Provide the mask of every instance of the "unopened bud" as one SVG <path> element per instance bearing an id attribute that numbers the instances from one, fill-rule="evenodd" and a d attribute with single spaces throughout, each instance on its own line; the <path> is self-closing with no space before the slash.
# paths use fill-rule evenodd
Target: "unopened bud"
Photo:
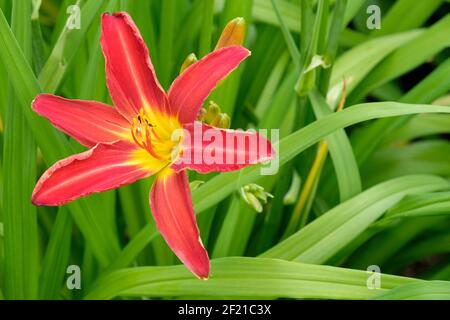
<path id="1" fill-rule="evenodd" d="M 207 110 L 206 109 L 202 107 L 199 111 L 197 115 L 197 120 L 200 121 L 204 121 L 207 113 Z"/>
<path id="2" fill-rule="evenodd" d="M 197 120 L 201 121 L 209 125 L 220 128 L 227 129 L 231 126 L 231 119 L 226 113 L 222 113 L 220 108 L 217 104 L 212 101 L 211 100 L 206 108 L 201 108 L 197 116 Z"/>
<path id="3" fill-rule="evenodd" d="M 198 61 L 198 60 L 195 54 L 193 53 L 192 53 L 188 55 L 184 61 L 180 69 L 180 74 L 190 66 Z"/>
<path id="4" fill-rule="evenodd" d="M 239 17 L 230 21 L 225 27 L 217 43 L 215 50 L 225 47 L 235 45 L 242 45 L 244 41 L 245 35 L 245 29 L 246 25 L 245 22 L 245 18 Z"/>
<path id="5" fill-rule="evenodd" d="M 228 129 L 230 126 L 230 121 L 231 123 L 230 117 L 226 114 L 224 113 L 220 113 L 212 120 L 210 124 L 215 127 L 226 129 Z"/>
<path id="6" fill-rule="evenodd" d="M 265 191 L 263 187 L 253 183 L 251 183 L 240 188 L 241 195 L 245 202 L 246 202 L 253 208 L 258 212 L 263 212 L 263 204 L 266 204 L 268 197 L 273 198 L 273 195 Z"/>
<path id="7" fill-rule="evenodd" d="M 209 104 L 206 109 L 205 121 L 209 124 L 221 113 L 221 109 L 220 108 L 215 102 L 211 101 L 210 100 Z"/>

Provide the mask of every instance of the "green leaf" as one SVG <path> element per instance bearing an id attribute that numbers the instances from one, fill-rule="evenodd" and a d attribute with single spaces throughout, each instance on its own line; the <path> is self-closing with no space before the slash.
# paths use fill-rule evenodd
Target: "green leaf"
<path id="1" fill-rule="evenodd" d="M 284 72 L 288 63 L 289 59 L 289 55 L 285 51 L 277 61 L 270 74 L 266 83 L 260 95 L 255 107 L 255 115 L 259 118 L 257 119 L 262 119 L 264 115 L 268 113 L 270 109 L 269 108 L 271 104 L 272 99 L 277 92 L 279 92 L 278 87 L 282 80 Z M 292 83 L 291 89 L 293 85 Z"/>
<path id="2" fill-rule="evenodd" d="M 29 106 L 14 96 L 11 89 L 9 103 L 6 113 L 3 159 L 3 164 L 7 169 L 4 173 L 4 184 L 3 203 L 5 235 L 4 239 L 5 253 L 5 294 L 8 299 L 36 299 L 38 294 L 39 250 L 36 208 L 30 201 L 34 182 L 36 177 L 36 147 L 32 133 L 26 123 L 22 110 Z M 13 2 L 12 21 L 12 29 L 17 39 L 18 43 L 22 48 L 26 59 L 31 61 L 31 2 Z"/>
<path id="3" fill-rule="evenodd" d="M 417 241 L 414 241 L 411 245 L 404 249 L 391 259 L 389 263 L 389 267 L 385 269 L 385 272 L 399 272 L 404 268 L 412 264 L 437 255 L 443 255 L 450 252 L 450 233 L 440 233 L 436 232 L 436 235 L 431 235 L 424 239 L 421 239 Z"/>
<path id="4" fill-rule="evenodd" d="M 41 272 L 39 280 L 39 299 L 58 299 L 64 277 L 66 273 L 70 255 L 70 250 L 72 231 L 72 220 L 67 209 L 61 208 L 58 212 L 46 250 L 45 255 L 43 259 Z"/>
<path id="5" fill-rule="evenodd" d="M 352 147 L 348 138 L 344 130 L 341 129 L 324 139 L 326 140 L 336 173 L 339 189 L 341 202 L 344 201 L 361 192 L 362 186 L 357 163 L 353 153 Z M 313 90 L 309 95 L 314 112 L 318 120 L 319 119 L 332 113 L 324 98 L 320 94 L 317 90 Z"/>
<path id="6" fill-rule="evenodd" d="M 406 195 L 449 188 L 448 182 L 441 178 L 432 176 L 407 176 L 384 182 L 363 192 L 333 208 L 287 239 L 273 247 L 260 256 L 267 258 L 275 258 L 320 264 L 324 263 L 335 254 L 349 243 L 366 229 L 388 209 L 394 205 Z"/>
<path id="7" fill-rule="evenodd" d="M 284 17 L 284 21 L 291 31 L 298 33 L 300 32 L 300 27 L 301 23 L 299 18 L 301 13 L 300 6 L 290 2 L 283 0 L 277 0 L 279 9 L 282 16 Z M 270 2 L 266 0 L 254 0 L 252 15 L 255 20 L 276 26 L 279 26 L 279 19 L 274 11 Z"/>
<path id="8" fill-rule="evenodd" d="M 171 74 L 173 66 L 173 52 L 176 29 L 176 18 L 177 8 L 175 0 L 167 0 L 162 2 L 161 7 L 161 16 L 163 17 L 160 21 L 159 55 L 158 56 L 158 76 L 164 88 L 168 88 L 170 81 Z"/>
<path id="9" fill-rule="evenodd" d="M 363 177 L 364 185 L 369 186 L 382 181 L 403 175 L 414 174 L 431 174 L 445 176 L 450 176 L 450 142 L 439 140 L 425 140 L 402 146 L 392 146 L 388 148 L 382 149 L 375 153 L 371 160 L 366 163 L 361 171 Z"/>
<path id="10" fill-rule="evenodd" d="M 54 92 L 59 86 L 70 63 L 75 56 L 94 18 L 99 15 L 104 3 L 100 1 L 88 0 L 80 11 L 80 29 L 69 29 L 69 27 L 66 23 L 57 41 L 54 46 L 52 51 L 39 76 L 39 80 L 44 92 Z"/>
<path id="11" fill-rule="evenodd" d="M 347 25 L 367 2 L 366 0 L 350 0 L 347 5 L 344 17 L 344 24 Z"/>
<path id="12" fill-rule="evenodd" d="M 155 228 L 155 223 L 149 223 L 136 234 L 115 259 L 109 266 L 107 269 L 107 272 L 119 269 L 124 268 L 130 265 L 142 251 L 152 240 L 156 239 L 158 234 Z"/>
<path id="13" fill-rule="evenodd" d="M 119 270 L 110 274 L 95 285 L 85 298 L 90 299 L 111 299 L 117 296 L 128 297 L 144 296 L 149 297 L 171 297 L 184 296 L 216 298 L 275 298 L 279 297 L 300 299 L 307 298 L 342 299 L 365 299 L 373 297 L 381 291 L 385 292 L 403 284 L 421 282 L 417 280 L 388 275 L 381 275 L 381 289 L 373 291 L 367 288 L 367 273 L 363 271 L 316 265 L 311 265 L 274 259 L 246 258 L 225 258 L 212 260 L 212 273 L 209 281 L 200 281 L 190 274 L 184 266 L 160 267 L 144 267 Z"/>
<path id="14" fill-rule="evenodd" d="M 297 94 L 301 97 L 307 94 L 314 86 L 316 82 L 317 74 L 321 74 L 314 68 L 310 69 L 310 65 L 314 66 L 314 59 L 323 60 L 321 55 L 325 53 L 325 46 L 328 28 L 329 18 L 329 0 L 319 0 L 317 6 L 317 10 L 313 28 L 312 27 L 310 38 L 311 36 L 310 42 L 304 52 L 307 51 L 302 57 L 302 66 L 297 83 L 295 87 Z"/>
<path id="15" fill-rule="evenodd" d="M 358 101 L 372 90 L 381 85 L 417 67 L 450 45 L 450 40 L 448 36 L 448 31 L 450 28 L 450 14 L 444 17 L 414 39 L 394 52 L 381 63 L 363 80 L 349 97 L 349 101 Z"/>
<path id="16" fill-rule="evenodd" d="M 331 87 L 328 95 L 330 98 L 336 96 L 340 93 L 343 79 L 345 78 L 347 90 L 350 94 L 356 86 L 363 80 L 372 69 L 380 63 L 384 58 L 397 49 L 408 43 L 412 42 L 418 37 L 424 33 L 420 29 L 378 38 L 367 41 L 345 52 L 338 57 L 333 67 L 330 83 Z M 336 100 L 336 105 L 338 99 L 335 98 L 331 100 Z"/>
<path id="17" fill-rule="evenodd" d="M 386 137 L 384 143 L 392 143 L 395 141 L 409 141 L 417 139 L 421 137 L 443 134 L 450 134 L 450 115 L 439 115 L 426 114 L 420 115 L 414 117 L 404 125 L 390 135 Z"/>
<path id="18" fill-rule="evenodd" d="M 431 281 L 429 282 L 422 282 L 407 284 L 400 286 L 389 291 L 376 296 L 375 299 L 382 300 L 450 300 L 450 281 Z"/>
<path id="19" fill-rule="evenodd" d="M 275 12 L 281 28 L 287 47 L 289 52 L 291 56 L 292 61 L 297 69 L 300 70 L 300 53 L 291 34 L 290 33 L 288 28 L 282 16 L 278 6 L 276 0 L 271 0 L 273 8 Z"/>
<path id="20" fill-rule="evenodd" d="M 334 9 L 333 15 L 328 29 L 326 49 L 323 53 L 325 57 L 328 61 L 331 66 L 328 68 L 321 71 L 319 83 L 320 92 L 326 93 L 330 84 L 330 79 L 336 55 L 338 50 L 339 44 L 339 40 L 343 31 L 344 25 L 345 12 L 348 4 L 348 0 L 337 0 Z"/>
<path id="21" fill-rule="evenodd" d="M 412 117 L 402 117 L 390 119 L 381 119 L 374 122 L 361 130 L 351 138 L 354 147 L 354 151 L 359 164 L 364 164 L 378 147 L 380 143 L 385 137 L 403 124 L 407 123 Z M 450 71 L 450 58 L 449 58 L 401 98 L 401 102 L 410 103 L 430 103 L 432 102 L 450 89 L 450 77 L 447 76 Z"/>
<path id="22" fill-rule="evenodd" d="M 426 1 L 406 0 L 399 0 L 394 3 L 382 20 L 382 29 L 374 30 L 373 34 L 377 36 L 401 32 L 420 27 L 442 4 L 445 0 L 430 0 Z"/>
<path id="23" fill-rule="evenodd" d="M 231 199 L 230 204 L 225 216 L 224 220 L 217 237 L 212 255 L 212 258 L 230 256 L 239 256 L 244 255 L 253 227 L 257 212 L 245 202 L 242 200 L 240 195 L 235 194 Z M 239 233 L 239 237 L 235 236 Z"/>
<path id="24" fill-rule="evenodd" d="M 214 1 L 203 0 L 203 9 L 202 13 L 203 19 L 200 36 L 199 51 L 199 56 L 202 57 L 210 53 L 211 49 L 211 44 L 213 25 L 213 20 L 214 16 L 213 12 L 214 8 Z"/>
<path id="25" fill-rule="evenodd" d="M 419 217 L 417 218 L 411 218 L 401 221 L 392 228 L 388 228 L 368 241 L 349 256 L 346 262 L 346 265 L 353 268 L 365 268 L 369 265 L 375 264 L 380 266 L 383 269 L 388 263 L 388 261 L 410 244 L 412 240 L 426 231 L 444 224 L 449 220 L 445 217 Z"/>
<path id="26" fill-rule="evenodd" d="M 381 222 L 389 219 L 393 219 L 419 216 L 442 215 L 446 215 L 450 214 L 450 192 L 437 192 L 435 193 L 430 193 L 412 196 L 409 196 L 404 199 L 397 205 L 389 210 Z"/>

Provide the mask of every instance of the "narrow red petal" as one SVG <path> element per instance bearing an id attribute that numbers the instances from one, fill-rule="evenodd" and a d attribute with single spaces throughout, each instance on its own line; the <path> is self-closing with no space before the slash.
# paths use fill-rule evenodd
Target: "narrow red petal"
<path id="1" fill-rule="evenodd" d="M 193 122 L 196 118 L 198 112 L 204 101 L 220 80 L 224 78 L 233 70 L 247 57 L 250 55 L 250 51 L 243 47 L 239 46 L 230 46 L 214 51 L 189 67 L 174 81 L 169 90 L 168 94 L 171 111 L 177 113 L 181 123 L 186 123 Z"/>
<path id="2" fill-rule="evenodd" d="M 201 241 L 195 217 L 186 173 L 183 171 L 178 173 L 173 172 L 160 174 L 157 178 L 152 188 L 150 198 L 150 204 L 153 216 L 160 232 L 170 247 L 187 268 L 198 277 L 204 279 L 208 278 L 210 267 L 208 255 Z"/>
<path id="3" fill-rule="evenodd" d="M 218 172 L 223 172 L 237 170 L 250 165 L 259 163 L 273 159 L 275 154 L 270 141 L 256 132 L 252 131 L 232 130 L 215 128 L 199 122 L 189 123 L 184 125 L 185 135 L 182 146 L 183 150 L 182 156 L 171 167 L 177 171 L 185 169 L 191 169 L 201 173 Z"/>
<path id="4" fill-rule="evenodd" d="M 154 68 L 151 62 L 148 50 L 136 26 L 129 15 L 122 12 L 111 15 L 105 13 L 102 17 L 102 30 L 101 43 L 106 63 L 106 70 L 107 84 L 112 98 L 120 113 L 128 119 L 133 118 L 141 108 L 150 108 L 157 109 L 161 111 L 165 109 L 165 93 L 158 81 L 155 74 Z"/>
<path id="5" fill-rule="evenodd" d="M 135 145 L 124 141 L 120 141 L 112 144 L 100 144 L 85 152 L 71 156 L 56 163 L 43 174 L 37 183 L 32 195 L 32 202 L 37 205 L 47 205 L 52 206 L 61 205 L 81 197 L 96 192 L 101 192 L 134 182 L 139 179 L 144 178 L 161 169 L 157 168 L 152 172 L 148 166 L 144 167 L 140 164 L 137 155 L 139 151 Z"/>
<path id="6" fill-rule="evenodd" d="M 33 110 L 42 116 L 46 117 L 55 127 L 74 138 L 82 144 L 88 147 L 92 147 L 99 143 L 110 143 L 125 137 L 130 134 L 129 123 L 113 108 L 105 104 L 93 101 L 71 100 L 48 94 L 39 94 L 32 104 Z"/>

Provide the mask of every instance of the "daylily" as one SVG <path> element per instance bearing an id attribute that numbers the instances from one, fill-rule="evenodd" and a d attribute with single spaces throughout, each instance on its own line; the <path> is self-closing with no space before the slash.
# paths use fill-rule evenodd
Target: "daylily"
<path id="1" fill-rule="evenodd" d="M 53 125 L 90 149 L 57 162 L 44 173 L 37 183 L 32 195 L 32 202 L 37 205 L 62 205 L 83 196 L 119 187 L 155 174 L 156 178 L 150 192 L 150 207 L 160 233 L 174 252 L 190 271 L 200 278 L 205 279 L 209 276 L 210 267 L 208 255 L 200 239 L 185 169 L 191 169 L 204 173 L 214 171 L 227 171 L 239 169 L 247 165 L 268 160 L 274 156 L 270 142 L 256 133 L 215 128 L 195 120 L 203 103 L 213 88 L 246 58 L 251 53 L 242 46 L 229 46 L 216 50 L 190 66 L 174 81 L 166 94 L 156 78 L 146 45 L 131 18 L 125 13 L 110 14 L 103 14 L 101 43 L 106 63 L 107 85 L 115 107 L 98 102 L 66 99 L 48 94 L 38 95 L 32 105 L 34 111 L 50 120 Z M 267 152 L 262 152 L 248 144 L 239 149 L 224 144 L 213 151 L 217 154 L 233 157 L 244 154 L 247 160 L 243 163 L 220 163 L 179 161 L 187 155 L 199 159 L 207 145 L 204 140 L 200 145 L 192 142 L 195 128 L 200 126 L 203 131 L 212 131 L 224 139 L 231 134 L 235 137 L 255 137 L 267 147 Z M 172 133 L 182 128 L 185 133 L 174 140 Z"/>

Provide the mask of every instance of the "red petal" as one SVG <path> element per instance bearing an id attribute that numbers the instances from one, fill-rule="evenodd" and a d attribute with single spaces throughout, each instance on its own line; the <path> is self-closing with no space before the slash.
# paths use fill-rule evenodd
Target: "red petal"
<path id="1" fill-rule="evenodd" d="M 251 54 L 245 47 L 238 46 L 230 46 L 214 51 L 189 67 L 174 81 L 169 90 L 168 94 L 171 111 L 179 114 L 180 123 L 187 123 L 192 122 L 196 119 L 198 111 L 209 94 L 219 81 L 224 78 L 233 70 L 247 57 Z"/>
<path id="2" fill-rule="evenodd" d="M 148 165 L 144 167 L 137 156 L 140 151 L 135 145 L 124 141 L 120 141 L 109 145 L 105 144 L 100 144 L 85 152 L 71 156 L 56 163 L 43 174 L 36 185 L 32 195 L 32 202 L 37 205 L 61 205 L 78 198 L 96 192 L 100 192 L 118 187 L 148 176 L 160 169 L 150 170 Z"/>
<path id="3" fill-rule="evenodd" d="M 106 62 L 106 68 L 107 84 L 112 98 L 120 113 L 128 119 L 133 118 L 141 108 L 151 108 L 163 110 L 165 106 L 165 94 L 156 77 L 154 69 L 150 59 L 148 50 L 136 26 L 129 15 L 120 11 L 112 16 L 106 13 L 102 15 L 102 32 L 101 43 Z"/>
<path id="4" fill-rule="evenodd" d="M 160 232 L 170 247 L 174 252 L 190 271 L 200 278 L 205 279 L 208 277 L 210 268 L 209 260 L 207 252 L 201 242 L 195 217 L 186 173 L 184 171 L 177 173 L 163 173 L 158 176 L 152 188 L 150 198 L 150 203 L 154 219 Z"/>
<path id="5" fill-rule="evenodd" d="M 48 94 L 39 94 L 32 104 L 32 107 L 34 111 L 50 120 L 53 125 L 59 129 L 77 140 L 82 144 L 88 147 L 92 147 L 99 143 L 109 143 L 125 137 L 130 134 L 129 123 L 113 108 L 105 104 L 93 101 L 71 100 Z"/>
<path id="6" fill-rule="evenodd" d="M 189 123 L 184 125 L 185 134 L 182 147 L 183 151 L 182 157 L 172 165 L 172 168 L 177 171 L 188 168 L 201 173 L 206 173 L 216 171 L 220 172 L 237 170 L 249 165 L 260 163 L 274 158 L 275 154 L 270 141 L 258 133 L 250 131 L 232 130 L 215 128 L 199 122 Z"/>

